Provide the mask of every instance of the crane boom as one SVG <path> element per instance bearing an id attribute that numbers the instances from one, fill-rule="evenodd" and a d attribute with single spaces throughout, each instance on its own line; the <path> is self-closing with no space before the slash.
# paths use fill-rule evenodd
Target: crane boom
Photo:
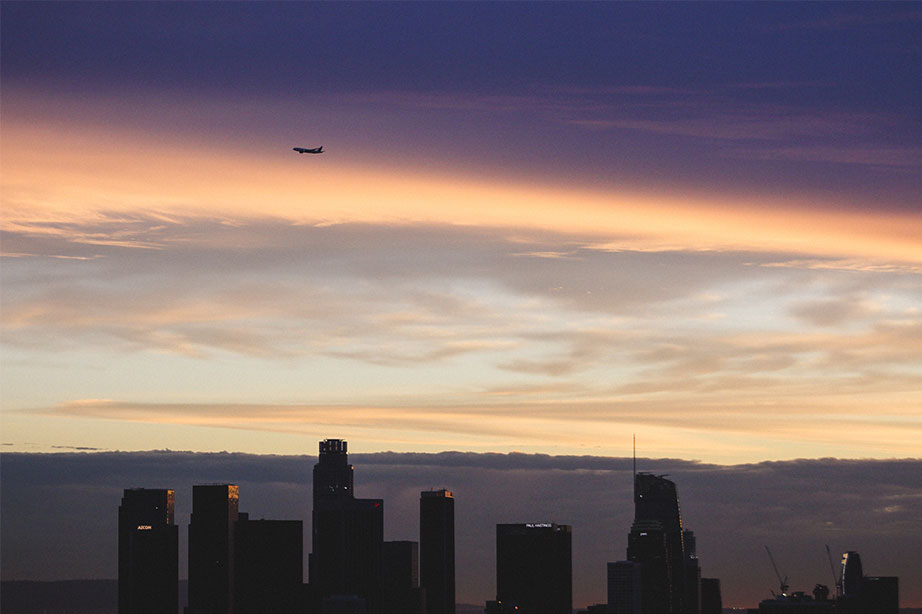
<path id="1" fill-rule="evenodd" d="M 773 556 L 768 546 L 766 544 L 765 548 L 768 555 L 773 568 L 780 585 L 781 595 L 786 596 L 789 586 L 787 583 L 788 579 L 786 575 L 783 579 L 778 569 Z"/>
<path id="2" fill-rule="evenodd" d="M 829 562 L 830 568 L 833 578 L 834 585 L 836 588 L 836 596 L 838 597 L 840 593 L 840 582 L 837 577 L 829 545 L 828 544 L 824 547 L 826 548 L 827 555 Z"/>

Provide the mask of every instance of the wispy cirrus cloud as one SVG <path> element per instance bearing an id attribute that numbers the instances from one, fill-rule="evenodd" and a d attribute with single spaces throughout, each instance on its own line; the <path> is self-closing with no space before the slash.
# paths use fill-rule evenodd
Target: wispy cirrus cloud
<path id="1" fill-rule="evenodd" d="M 861 326 L 905 317 L 899 309 L 916 298 L 903 268 L 876 269 L 876 276 L 858 275 L 847 288 L 830 287 L 831 296 L 806 296 L 808 280 L 824 275 L 831 281 L 848 268 L 816 268 L 826 261 L 779 260 L 774 254 L 615 250 L 573 237 L 430 226 L 376 227 L 365 225 L 306 226 L 266 220 L 228 225 L 216 220 L 192 218 L 169 225 L 153 220 L 151 236 L 139 231 L 141 241 L 155 240 L 162 248 L 154 250 L 84 244 L 79 233 L 69 240 L 13 233 L 5 243 L 33 252 L 83 254 L 91 260 L 18 258 L 6 268 L 3 319 L 6 343 L 30 348 L 86 344 L 135 352 L 153 350 L 201 358 L 219 352 L 266 358 L 333 357 L 374 365 L 446 364 L 466 355 L 481 357 L 485 365 L 523 374 L 569 377 L 612 363 L 627 367 L 619 357 L 639 346 L 656 347 L 663 340 L 655 322 L 670 318 L 673 337 L 694 346 L 703 338 L 712 349 L 733 331 L 790 330 L 796 323 L 770 313 L 775 309 L 817 326 L 809 314 L 833 313 L 822 306 L 839 305 L 841 316 L 827 321 L 842 324 L 848 315 L 864 315 Z M 765 320 L 746 324 L 737 313 L 756 292 L 768 309 Z M 885 292 L 898 299 L 871 311 L 855 307 L 884 300 Z M 767 347 L 773 346 L 772 335 L 763 335 Z"/>

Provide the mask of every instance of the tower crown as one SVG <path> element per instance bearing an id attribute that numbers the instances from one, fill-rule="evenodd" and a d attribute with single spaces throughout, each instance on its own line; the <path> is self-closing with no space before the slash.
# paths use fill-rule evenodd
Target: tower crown
<path id="1" fill-rule="evenodd" d="M 319 442 L 319 452 L 321 455 L 334 454 L 347 454 L 347 443 L 345 440 L 337 439 L 326 439 Z"/>

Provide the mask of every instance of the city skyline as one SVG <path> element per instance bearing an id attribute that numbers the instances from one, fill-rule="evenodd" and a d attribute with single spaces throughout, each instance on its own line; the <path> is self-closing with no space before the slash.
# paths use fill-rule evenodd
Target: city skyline
<path id="1" fill-rule="evenodd" d="M 455 565 L 457 603 L 494 598 L 496 525 L 533 522 L 572 527 L 573 606 L 605 602 L 607 563 L 626 559 L 634 516 L 631 438 L 636 434 L 638 469 L 677 483 L 703 577 L 719 579 L 724 606 L 754 606 L 777 586 L 764 546 L 768 545 L 796 591 L 830 583 L 826 550 L 860 553 L 865 573 L 900 577 L 902 605 L 922 607 L 922 386 L 922 2 L 646 3 L 96 3 L 0 1 L 0 491 L 0 578 L 6 580 L 112 579 L 118 571 L 118 504 L 132 488 L 174 490 L 176 512 L 161 544 L 138 521 L 121 548 L 171 547 L 178 533 L 179 578 L 188 577 L 193 487 L 207 483 L 240 486 L 241 540 L 281 539 L 301 529 L 305 573 L 313 539 L 312 474 L 318 440 L 347 439 L 358 474 L 337 465 L 324 481 L 330 498 L 318 506 L 329 527 L 349 518 L 387 542 L 419 540 L 420 492 L 452 492 L 441 512 L 452 518 Z M 243 567 L 258 567 L 267 554 L 253 549 Z M 394 546 L 393 558 L 412 557 L 412 547 Z M 292 147 L 322 148 L 323 155 L 300 155 Z"/>
<path id="2" fill-rule="evenodd" d="M 5 451 L 174 449 L 296 455 L 332 430 L 366 452 L 513 452 L 623 457 L 625 437 L 638 432 L 645 455 L 734 464 L 802 458 L 904 458 L 922 455 L 922 282 L 922 126 L 919 121 L 922 3 L 594 4 L 2 3 L 2 313 L 2 443 Z M 302 156 L 291 149 L 324 145 L 324 155 Z"/>
<path id="3" fill-rule="evenodd" d="M 804 461 L 725 467 L 676 460 L 639 458 L 639 469 L 665 474 L 682 489 L 682 520 L 695 531 L 692 550 L 699 556 L 702 576 L 720 578 L 724 606 L 753 606 L 779 588 L 764 549 L 768 543 L 793 590 L 808 590 L 818 582 L 831 586 L 825 546 L 834 552 L 859 551 L 868 575 L 901 577 L 901 603 L 906 608 L 920 604 L 919 496 L 920 461 Z M 386 507 L 384 541 L 417 540 L 420 536 L 420 494 L 436 483 L 453 484 L 455 514 L 457 602 L 473 603 L 490 598 L 495 586 L 493 561 L 495 526 L 504 523 L 566 523 L 573 528 L 573 606 L 605 603 L 606 563 L 624 559 L 634 516 L 632 460 L 515 454 L 359 454 L 350 459 L 357 467 L 356 495 L 381 497 Z M 241 506 L 251 518 L 306 519 L 310 516 L 312 481 L 310 468 L 318 458 L 162 452 L 158 453 L 4 454 L 2 458 L 2 567 L 5 580 L 74 578 L 111 578 L 117 561 L 115 514 L 100 514 L 101 501 L 116 505 L 126 483 L 175 488 L 175 521 L 179 531 L 179 577 L 188 577 L 186 538 L 195 484 L 234 481 L 239 489 Z M 304 554 L 311 552 L 310 531 L 304 532 Z"/>

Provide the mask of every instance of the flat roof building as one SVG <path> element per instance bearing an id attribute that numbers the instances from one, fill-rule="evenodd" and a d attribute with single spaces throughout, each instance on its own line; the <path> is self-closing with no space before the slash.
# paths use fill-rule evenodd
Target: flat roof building
<path id="1" fill-rule="evenodd" d="M 189 529 L 189 599 L 188 614 L 235 614 L 234 591 L 235 570 L 234 541 L 234 525 L 238 519 L 239 487 L 231 484 L 193 485 L 193 507 Z"/>
<path id="2" fill-rule="evenodd" d="M 178 609 L 178 528 L 174 522 L 174 491 L 170 489 L 137 489 L 125 489 L 118 512 L 118 614 L 176 614 Z"/>
<path id="3" fill-rule="evenodd" d="M 427 614 L 455 614 L 455 551 L 454 528 L 454 500 L 453 493 L 446 489 L 431 491 L 423 491 L 420 495 L 420 585 L 425 589 L 427 609 Z"/>
<path id="4" fill-rule="evenodd" d="M 572 530 L 570 526 L 553 523 L 528 523 L 524 524 L 497 524 L 496 559 L 497 601 L 502 607 L 515 609 L 518 605 L 518 611 L 529 614 L 572 614 Z"/>

